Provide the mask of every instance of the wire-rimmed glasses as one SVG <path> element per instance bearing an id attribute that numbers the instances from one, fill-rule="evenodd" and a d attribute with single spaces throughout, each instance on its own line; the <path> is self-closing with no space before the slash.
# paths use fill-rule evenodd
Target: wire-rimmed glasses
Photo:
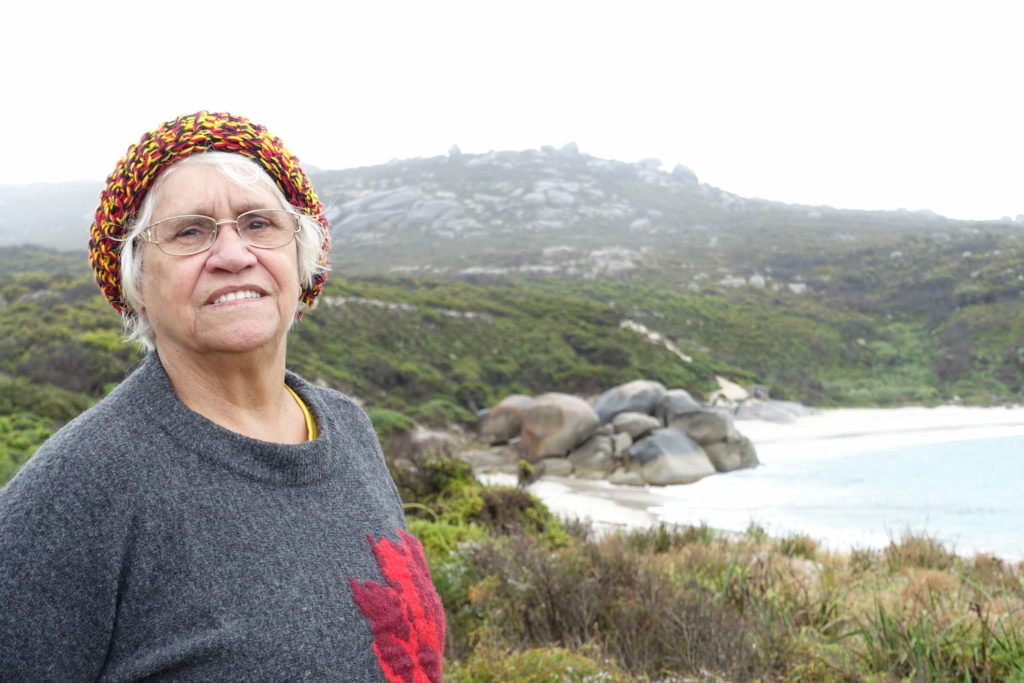
<path id="1" fill-rule="evenodd" d="M 209 249 L 215 242 L 222 224 L 235 223 L 235 229 L 243 243 L 254 248 L 269 249 L 282 247 L 292 242 L 301 228 L 297 214 L 283 209 L 259 209 L 243 213 L 233 220 L 220 220 L 200 215 L 184 215 L 171 217 L 154 222 L 141 231 L 142 238 L 157 245 L 160 250 L 169 255 L 183 256 L 196 254 Z"/>

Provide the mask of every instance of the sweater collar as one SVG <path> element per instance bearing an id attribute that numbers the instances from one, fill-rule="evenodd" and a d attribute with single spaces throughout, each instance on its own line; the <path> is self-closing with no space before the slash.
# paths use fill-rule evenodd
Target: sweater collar
<path id="1" fill-rule="evenodd" d="M 125 383 L 133 385 L 136 397 L 143 397 L 139 404 L 149 422 L 168 435 L 183 452 L 191 452 L 245 476 L 267 482 L 288 485 L 308 484 L 331 477 L 340 468 L 343 449 L 330 447 L 338 437 L 336 426 L 327 418 L 330 414 L 320 392 L 293 373 L 287 373 L 285 380 L 310 408 L 318 423 L 319 438 L 299 444 L 281 444 L 254 439 L 224 428 L 188 408 L 176 395 L 158 354 L 154 351 L 147 356 L 140 367 Z"/>

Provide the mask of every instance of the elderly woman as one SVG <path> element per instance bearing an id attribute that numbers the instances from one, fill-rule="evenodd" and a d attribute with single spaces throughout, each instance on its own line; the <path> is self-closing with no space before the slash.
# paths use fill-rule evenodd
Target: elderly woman
<path id="1" fill-rule="evenodd" d="M 105 399 L 54 435 L 0 494 L 0 681 L 70 680 L 238 680 L 439 681 L 445 619 L 418 542 L 404 531 L 402 507 L 368 418 L 351 400 L 336 392 L 312 385 L 285 369 L 287 331 L 319 295 L 326 273 L 328 241 L 322 207 L 305 174 L 276 137 L 239 116 L 201 112 L 165 123 L 132 146 L 108 179 L 92 229 L 91 258 L 100 288 L 124 318 L 129 336 L 152 350 L 138 368 Z"/>

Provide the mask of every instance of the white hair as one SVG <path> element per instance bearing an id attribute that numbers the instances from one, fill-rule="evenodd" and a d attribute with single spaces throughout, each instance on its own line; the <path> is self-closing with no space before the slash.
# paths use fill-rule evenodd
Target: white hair
<path id="1" fill-rule="evenodd" d="M 144 198 L 134 219 L 127 227 L 127 234 L 120 253 L 119 265 L 122 293 L 131 310 L 122 314 L 126 340 L 137 343 L 149 351 L 155 347 L 153 330 L 147 318 L 139 312 L 142 306 L 140 282 L 144 272 L 139 236 L 151 222 L 155 205 L 159 200 L 164 182 L 177 168 L 187 165 L 202 164 L 212 167 L 230 181 L 242 187 L 263 186 L 271 190 L 283 209 L 294 211 L 299 215 L 300 229 L 296 236 L 299 283 L 303 289 L 312 284 L 314 278 L 328 268 L 318 262 L 324 237 L 324 228 L 315 217 L 309 216 L 289 203 L 268 173 L 255 161 L 242 155 L 217 151 L 209 151 L 192 155 L 174 163 L 159 176 Z"/>

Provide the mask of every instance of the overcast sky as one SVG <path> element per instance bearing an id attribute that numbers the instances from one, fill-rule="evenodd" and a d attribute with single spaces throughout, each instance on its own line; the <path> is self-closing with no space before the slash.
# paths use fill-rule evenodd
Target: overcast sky
<path id="1" fill-rule="evenodd" d="M 327 170 L 380 163 L 396 158 L 444 155 L 453 144 L 470 153 L 576 143 L 585 154 L 628 161 L 651 157 L 692 168 L 703 181 L 743 196 L 862 209 L 930 209 L 954 218 L 988 218 L 1024 214 L 1024 105 L 1020 2 L 783 1 L 505 1 L 332 2 L 317 6 L 303 2 L 118 3 L 99 1 L 60 7 L 47 2 L 19 3 L 6 10 L 0 36 L 4 97 L 0 118 L 5 139 L 0 160 L 0 183 L 103 179 L 130 143 L 162 121 L 201 109 L 230 111 L 266 125 L 304 162 Z"/>

